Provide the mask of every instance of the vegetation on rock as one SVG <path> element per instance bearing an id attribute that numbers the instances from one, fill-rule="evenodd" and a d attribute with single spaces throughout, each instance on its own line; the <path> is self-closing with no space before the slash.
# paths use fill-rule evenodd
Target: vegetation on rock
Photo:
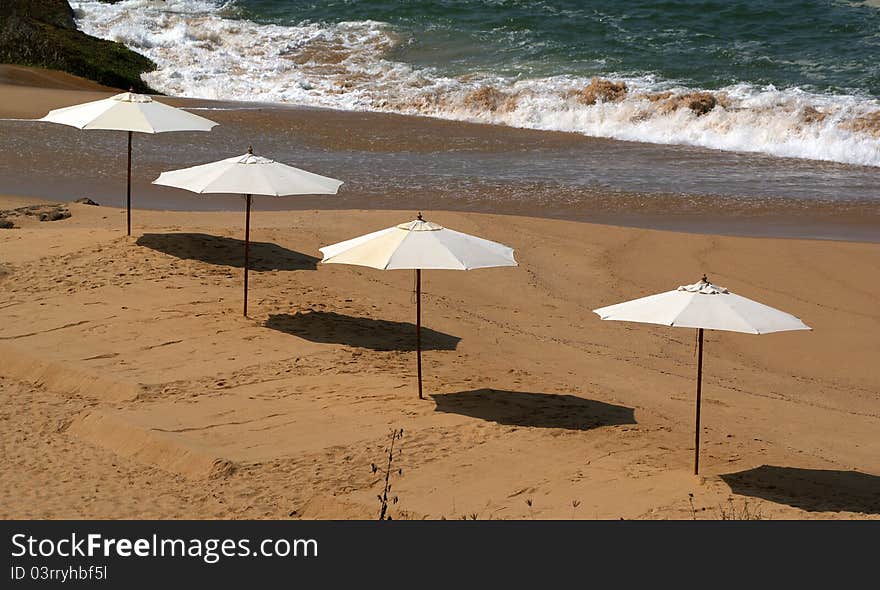
<path id="1" fill-rule="evenodd" d="M 73 12 L 67 0 L 4 0 L 0 5 L 0 63 L 5 63 L 59 70 L 93 80 L 107 86 L 123 89 L 133 88 L 140 92 L 153 92 L 141 79 L 141 74 L 155 69 L 155 64 L 148 58 L 130 50 L 121 44 L 89 36 L 76 29 Z"/>

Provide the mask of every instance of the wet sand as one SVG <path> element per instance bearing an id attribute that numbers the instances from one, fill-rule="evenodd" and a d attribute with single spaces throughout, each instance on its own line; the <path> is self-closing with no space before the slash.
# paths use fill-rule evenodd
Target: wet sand
<path id="1" fill-rule="evenodd" d="M 412 210 L 332 210 L 266 211 L 270 199 L 257 199 L 252 224 L 251 318 L 241 317 L 242 212 L 134 210 L 132 238 L 124 236 L 124 210 L 68 203 L 72 217 L 52 223 L 15 215 L 16 229 L 0 230 L 0 460 L 0 518 L 376 518 L 380 482 L 369 466 L 382 461 L 391 428 L 404 428 L 394 518 L 879 518 L 880 514 L 880 376 L 875 359 L 880 346 L 880 244 L 679 233 L 527 216 L 424 209 L 428 219 L 515 247 L 520 267 L 467 272 L 439 271 L 423 273 L 425 400 L 418 400 L 415 386 L 413 273 L 318 265 L 318 247 L 410 219 Z M 692 476 L 695 331 L 600 321 L 591 309 L 696 281 L 703 273 L 733 291 L 795 314 L 815 330 L 761 336 L 708 332 L 704 367 L 701 478 Z M 0 211 L 35 203 L 32 196 L 0 197 Z M 67 100 L 49 90 L 30 94 L 33 100 Z"/>
<path id="2" fill-rule="evenodd" d="M 225 103 L 164 98 L 169 103 L 186 106 L 221 123 L 210 133 L 136 134 L 134 139 L 133 196 L 136 207 L 177 210 L 240 210 L 241 199 L 234 196 L 202 197 L 149 184 L 160 172 L 243 153 L 251 143 L 258 152 L 347 182 L 338 196 L 264 199 L 263 209 L 349 209 L 452 210 L 532 216 L 701 233 L 871 241 L 880 241 L 880 199 L 876 198 L 876 169 L 676 146 L 662 146 L 589 138 L 569 133 L 545 132 L 396 115 L 297 108 L 259 104 Z M 0 192 L 68 200 L 86 195 L 107 205 L 122 206 L 125 181 L 125 133 L 81 131 L 62 126 L 21 121 L 0 121 L 0 144 L 6 156 L 0 163 Z M 19 119 L 42 117 L 50 109 L 106 96 L 94 91 L 94 84 L 81 91 L 0 85 L 0 117 Z"/>

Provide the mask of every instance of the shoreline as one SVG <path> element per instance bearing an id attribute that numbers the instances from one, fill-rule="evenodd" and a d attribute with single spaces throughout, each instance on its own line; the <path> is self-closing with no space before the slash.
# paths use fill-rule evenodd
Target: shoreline
<path id="1" fill-rule="evenodd" d="M 429 117 L 282 105 L 160 97 L 171 105 L 191 107 L 221 124 L 209 134 L 164 134 L 135 137 L 133 208 L 150 210 L 238 210 L 238 196 L 202 197 L 149 184 L 162 171 L 228 157 L 254 144 L 258 151 L 294 165 L 346 181 L 338 195 L 330 198 L 257 199 L 257 209 L 276 210 L 399 209 L 496 213 L 721 235 L 880 242 L 880 201 L 874 188 L 877 171 L 871 168 L 677 146 L 662 146 L 588 137 L 571 132 L 530 130 L 482 123 L 464 123 Z M 0 164 L 0 193 L 29 195 L 49 199 L 89 197 L 110 207 L 122 205 L 123 172 L 118 133 L 86 132 L 54 125 L 0 120 L 8 159 Z M 86 80 L 77 89 L 75 76 L 7 67 L 0 73 L 0 117 L 23 119 L 42 116 L 50 109 L 107 96 Z M 40 83 L 43 89 L 22 85 Z M 82 153 L 93 154 L 84 162 Z"/>
<path id="2" fill-rule="evenodd" d="M 865 230 L 864 239 L 833 237 L 818 237 L 814 235 L 798 235 L 794 232 L 783 234 L 769 230 L 765 233 L 746 233 L 747 228 L 738 233 L 726 233 L 722 231 L 697 231 L 686 222 L 680 222 L 684 227 L 676 227 L 674 222 L 667 220 L 665 228 L 656 223 L 632 223 L 604 221 L 598 218 L 567 218 L 563 216 L 537 216 L 522 212 L 506 212 L 488 213 L 484 211 L 461 209 L 423 209 L 409 211 L 413 216 L 420 212 L 426 215 L 466 214 L 492 215 L 504 218 L 508 217 L 526 222 L 530 220 L 568 222 L 611 229 L 640 230 L 705 237 L 717 237 L 773 241 L 777 240 L 871 245 L 880 243 L 880 237 L 872 234 L 873 224 Z M 334 214 L 350 212 L 403 213 L 407 211 L 388 207 L 369 208 L 340 206 L 334 207 L 309 206 L 262 209 L 258 200 L 252 211 L 253 215 L 276 213 L 302 214 L 307 213 L 329 213 Z M 180 209 L 166 208 L 132 208 L 133 220 L 139 213 L 158 214 L 185 214 L 210 219 L 212 215 L 238 215 L 244 212 L 243 208 Z M 28 195 L 0 194 L 0 213 L 28 205 L 74 205 L 74 199 L 50 199 Z M 103 210 L 118 216 L 124 216 L 126 208 L 97 203 Z M 242 200 L 238 195 L 229 198 Z M 17 225 L 13 230 L 22 228 Z"/>

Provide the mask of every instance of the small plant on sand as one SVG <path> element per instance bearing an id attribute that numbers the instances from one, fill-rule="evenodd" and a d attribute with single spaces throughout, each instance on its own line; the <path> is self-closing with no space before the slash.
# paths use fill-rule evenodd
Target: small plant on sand
<path id="1" fill-rule="evenodd" d="M 580 505 L 581 504 L 580 500 L 572 500 L 571 502 L 572 510 L 571 515 L 571 519 L 574 520 L 575 518 L 575 514 L 577 509 Z"/>
<path id="2" fill-rule="evenodd" d="M 693 520 L 697 520 L 697 512 L 696 508 L 694 504 L 694 497 L 693 493 L 689 493 L 688 498 L 690 506 L 692 518 Z"/>
<path id="3" fill-rule="evenodd" d="M 747 499 L 743 499 L 741 504 L 735 505 L 733 497 L 728 497 L 726 505 L 720 503 L 715 517 L 720 520 L 764 520 L 765 516 L 762 514 L 760 506 L 756 508 L 752 505 L 750 505 Z M 693 493 L 688 493 L 688 499 L 690 506 L 692 520 L 698 520 L 698 512 L 706 512 L 706 507 L 697 509 L 694 503 L 694 497 Z"/>
<path id="4" fill-rule="evenodd" d="M 525 501 L 529 509 L 529 515 L 532 520 L 534 520 L 534 517 L 532 509 L 533 505 L 533 499 L 529 498 L 525 500 Z"/>
<path id="5" fill-rule="evenodd" d="M 383 492 L 377 495 L 380 505 L 379 520 L 393 520 L 388 512 L 389 503 L 394 504 L 398 504 L 398 497 L 395 495 L 389 499 L 389 494 L 392 490 L 391 477 L 393 467 L 392 465 L 396 455 L 399 456 L 401 453 L 400 449 L 395 450 L 395 442 L 399 441 L 403 435 L 403 428 L 399 429 L 392 429 L 390 444 L 387 450 L 387 464 L 385 468 L 381 468 L 374 463 L 371 463 L 371 469 L 373 474 L 380 473 L 384 476 L 384 485 Z M 396 471 L 400 477 L 402 474 L 402 469 L 398 468 Z"/>
<path id="6" fill-rule="evenodd" d="M 732 497 L 728 497 L 727 505 L 719 505 L 719 516 L 720 520 L 765 520 L 760 506 L 756 507 L 751 506 L 747 499 L 743 499 L 740 505 L 736 506 Z"/>

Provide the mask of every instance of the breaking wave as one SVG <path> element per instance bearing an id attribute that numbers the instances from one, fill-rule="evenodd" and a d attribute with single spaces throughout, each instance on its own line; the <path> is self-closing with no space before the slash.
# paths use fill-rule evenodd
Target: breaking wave
<path id="1" fill-rule="evenodd" d="M 710 91 L 690 88 L 681 83 L 649 76 L 619 76 L 611 72 L 600 78 L 563 75 L 525 79 L 482 72 L 453 76 L 395 59 L 397 52 L 411 40 L 387 23 L 368 20 L 335 23 L 261 24 L 239 18 L 236 3 L 205 0 L 124 0 L 114 4 L 87 0 L 71 2 L 80 29 L 94 36 L 118 41 L 154 60 L 159 68 L 143 77 L 150 86 L 166 94 L 197 98 L 284 103 L 350 110 L 382 111 L 528 128 L 571 132 L 620 140 L 684 145 L 880 167 L 880 104 L 874 97 L 810 92 L 800 89 L 741 83 Z"/>

